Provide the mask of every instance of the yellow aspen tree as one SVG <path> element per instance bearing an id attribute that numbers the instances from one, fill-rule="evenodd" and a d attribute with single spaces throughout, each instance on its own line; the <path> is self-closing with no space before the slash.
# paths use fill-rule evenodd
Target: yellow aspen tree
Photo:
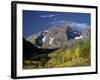
<path id="1" fill-rule="evenodd" d="M 79 58 L 80 56 L 80 48 L 78 46 L 75 50 L 76 57 Z"/>

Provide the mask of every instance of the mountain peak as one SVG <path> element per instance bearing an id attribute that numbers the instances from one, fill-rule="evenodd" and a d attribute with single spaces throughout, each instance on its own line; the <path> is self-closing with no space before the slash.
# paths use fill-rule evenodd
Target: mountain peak
<path id="1" fill-rule="evenodd" d="M 39 32 L 36 34 L 31 35 L 26 39 L 33 44 L 34 44 L 39 47 L 46 48 L 58 48 L 64 46 L 66 46 L 68 44 L 69 40 L 74 39 L 72 40 L 78 39 L 82 39 L 84 35 L 86 35 L 90 33 L 88 29 L 87 31 L 85 30 L 87 32 L 82 33 L 82 32 L 77 29 L 79 28 L 74 28 L 70 26 L 69 27 L 69 23 L 65 21 L 60 27 L 56 26 L 53 26 L 48 29 L 45 30 L 41 32 Z"/>

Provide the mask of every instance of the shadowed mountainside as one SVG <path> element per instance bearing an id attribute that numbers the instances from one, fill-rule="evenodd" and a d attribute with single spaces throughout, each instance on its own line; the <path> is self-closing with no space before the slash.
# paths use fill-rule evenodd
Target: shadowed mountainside
<path id="1" fill-rule="evenodd" d="M 40 54 L 45 54 L 43 53 L 47 54 L 52 52 L 58 49 L 45 49 L 39 48 L 29 42 L 24 39 L 23 40 L 23 59 L 28 59 L 29 57 L 36 56 Z"/>

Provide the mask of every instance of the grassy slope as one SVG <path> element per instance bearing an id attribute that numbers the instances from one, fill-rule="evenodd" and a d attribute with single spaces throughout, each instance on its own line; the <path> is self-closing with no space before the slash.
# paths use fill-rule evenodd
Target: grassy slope
<path id="1" fill-rule="evenodd" d="M 38 68 L 47 68 L 62 67 L 70 67 L 85 66 L 90 66 L 90 40 L 86 40 L 84 41 L 76 43 L 73 47 L 72 47 L 68 49 L 66 48 L 62 48 L 49 54 L 48 57 L 49 58 L 48 60 L 45 56 L 40 59 L 40 61 L 35 61 L 33 56 L 31 59 L 32 60 L 25 60 L 24 63 L 24 69 L 28 68 L 27 69 L 33 68 L 31 69 Z M 44 55 L 39 55 L 42 56 Z"/>

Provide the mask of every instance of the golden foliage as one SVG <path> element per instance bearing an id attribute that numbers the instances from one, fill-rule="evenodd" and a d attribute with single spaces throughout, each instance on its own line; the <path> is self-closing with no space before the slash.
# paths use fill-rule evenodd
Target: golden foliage
<path id="1" fill-rule="evenodd" d="M 76 46 L 75 53 L 77 58 L 81 57 L 80 56 L 80 50 L 79 45 L 77 48 Z"/>
<path id="2" fill-rule="evenodd" d="M 54 68 L 58 67 L 56 68 L 65 67 L 71 67 L 86 66 L 90 66 L 91 65 L 90 61 L 91 63 L 91 58 L 90 54 L 91 56 L 90 51 L 90 41 L 89 40 L 85 40 L 87 41 L 80 42 L 73 46 L 74 47 L 68 48 L 61 48 L 47 55 L 48 57 L 47 61 L 43 60 L 42 62 L 40 61 L 35 61 L 33 57 L 33 60 L 29 61 L 25 60 L 27 61 L 24 61 L 24 67 L 32 66 L 32 68 Z M 46 56 L 45 55 L 41 55 L 45 57 L 42 58 L 46 58 Z M 45 63 L 44 64 L 44 65 L 41 64 Z"/>

